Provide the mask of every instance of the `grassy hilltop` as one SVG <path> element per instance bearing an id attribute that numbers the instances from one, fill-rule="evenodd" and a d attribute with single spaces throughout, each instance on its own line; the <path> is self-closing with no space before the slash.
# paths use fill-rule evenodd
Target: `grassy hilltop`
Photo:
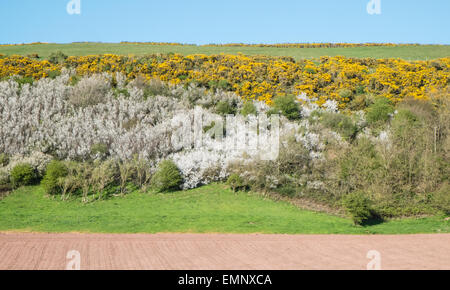
<path id="1" fill-rule="evenodd" d="M 5 46 L 0 46 L 0 54 L 10 55 L 14 54 L 23 55 L 37 54 L 42 58 L 47 58 L 52 52 L 61 51 L 67 55 L 73 56 L 94 55 L 98 54 L 137 55 L 141 55 L 157 53 L 177 53 L 185 55 L 196 54 L 205 54 L 209 55 L 222 53 L 229 54 L 234 54 L 241 53 L 248 55 L 288 56 L 298 59 L 305 59 L 318 58 L 322 56 L 333 56 L 340 55 L 348 57 L 363 58 L 400 58 L 408 60 L 425 60 L 446 57 L 450 56 L 450 45 L 391 46 L 346 47 L 326 48 L 289 48 L 267 47 L 234 47 L 182 45 L 158 45 L 139 43 L 72 43 L 70 44 L 36 44 Z"/>

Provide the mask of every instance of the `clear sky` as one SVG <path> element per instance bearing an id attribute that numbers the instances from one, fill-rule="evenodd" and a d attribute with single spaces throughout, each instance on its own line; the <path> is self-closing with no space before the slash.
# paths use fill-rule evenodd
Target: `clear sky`
<path id="1" fill-rule="evenodd" d="M 0 43 L 56 42 L 61 43 L 81 41 L 97 41 L 106 42 L 137 41 L 176 42 L 197 44 L 243 42 L 248 43 L 315 42 L 380 42 L 450 44 L 450 0 L 381 0 L 381 14 L 370 15 L 367 11 L 366 7 L 370 0 L 167 0 L 81 0 L 81 14 L 68 14 L 66 7 L 70 0 L 0 0 Z"/>

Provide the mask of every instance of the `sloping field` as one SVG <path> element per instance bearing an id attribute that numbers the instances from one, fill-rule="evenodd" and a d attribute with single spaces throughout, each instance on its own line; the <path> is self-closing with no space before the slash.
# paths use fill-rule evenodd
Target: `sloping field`
<path id="1" fill-rule="evenodd" d="M 47 58 L 52 52 L 61 51 L 68 56 L 76 56 L 106 54 L 129 55 L 141 55 L 159 53 L 177 53 L 185 55 L 198 54 L 234 54 L 241 53 L 248 55 L 289 56 L 298 60 L 303 59 L 318 58 L 322 56 L 335 56 L 339 55 L 348 57 L 363 58 L 400 58 L 408 60 L 425 60 L 446 57 L 450 56 L 450 45 L 431 45 L 409 46 L 384 46 L 320 48 L 288 48 L 266 47 L 219 47 L 184 45 L 157 45 L 138 43 L 73 43 L 69 44 L 37 44 L 6 46 L 0 46 L 0 54 L 10 55 L 15 54 L 24 55 L 37 54 L 42 58 Z"/>
<path id="2" fill-rule="evenodd" d="M 0 231 L 21 231 L 61 233 L 66 232 L 105 233 L 253 233 L 278 234 L 406 234 L 429 233 L 450 233 L 450 222 L 439 216 L 424 218 L 412 218 L 398 219 L 365 226 L 354 226 L 350 219 L 302 209 L 283 201 L 277 202 L 258 194 L 241 192 L 236 194 L 221 184 L 213 184 L 191 190 L 160 194 L 134 192 L 125 196 L 84 204 L 78 199 L 62 202 L 57 196 L 53 199 L 45 197 L 42 187 L 23 187 L 0 201 Z"/>

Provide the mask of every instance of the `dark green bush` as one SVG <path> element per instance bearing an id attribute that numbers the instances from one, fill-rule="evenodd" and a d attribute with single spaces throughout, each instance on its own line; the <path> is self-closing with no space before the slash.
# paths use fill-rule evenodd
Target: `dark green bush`
<path id="1" fill-rule="evenodd" d="M 361 85 L 360 85 L 356 87 L 356 93 L 357 95 L 361 95 L 365 93 L 365 87 Z"/>
<path id="2" fill-rule="evenodd" d="M 355 192 L 345 196 L 342 200 L 342 203 L 347 213 L 352 219 L 355 225 L 360 225 L 367 221 L 373 217 L 372 212 L 370 205 L 370 200 L 361 192 Z"/>
<path id="3" fill-rule="evenodd" d="M 109 151 L 108 145 L 103 143 L 96 143 L 91 146 L 91 153 L 92 157 L 97 158 L 103 159 L 108 155 Z"/>
<path id="4" fill-rule="evenodd" d="M 356 125 L 351 118 L 352 117 L 339 113 L 331 113 L 327 112 L 322 115 L 321 120 L 323 124 L 327 127 L 340 134 L 343 138 L 347 139 L 351 139 L 355 137 L 357 133 L 358 129 Z"/>
<path id="5" fill-rule="evenodd" d="M 26 163 L 22 164 L 19 164 L 14 167 L 11 171 L 10 178 L 12 186 L 15 188 L 22 186 L 29 185 L 33 184 L 37 179 L 37 174 L 35 170 L 30 164 L 24 164 Z"/>
<path id="6" fill-rule="evenodd" d="M 351 99 L 353 95 L 353 92 L 351 90 L 347 89 L 340 89 L 338 93 L 341 98 L 346 98 Z"/>
<path id="7" fill-rule="evenodd" d="M 54 160 L 48 164 L 45 175 L 41 183 L 42 187 L 43 186 L 46 193 L 52 195 L 61 193 L 60 178 L 66 177 L 68 173 L 68 169 L 63 162 Z"/>
<path id="8" fill-rule="evenodd" d="M 9 163 L 9 155 L 5 153 L 1 153 L 0 156 L 0 166 L 7 166 Z"/>
<path id="9" fill-rule="evenodd" d="M 143 88 L 144 92 L 144 99 L 148 99 L 149 97 L 170 95 L 170 88 L 163 82 L 159 80 L 155 79 L 153 79 L 148 82 L 147 82 L 141 78 L 138 78 L 133 82 L 134 86 L 135 86 L 139 88 Z"/>
<path id="10" fill-rule="evenodd" d="M 287 184 L 275 189 L 276 190 L 274 191 L 283 196 L 291 197 L 295 197 L 297 192 L 296 188 L 293 186 L 289 184 Z"/>
<path id="11" fill-rule="evenodd" d="M 174 162 L 170 160 L 165 160 L 160 163 L 156 172 L 153 176 L 151 180 L 151 184 L 153 188 L 160 192 L 170 191 L 179 189 L 182 182 L 182 177 L 180 171 Z"/>
<path id="12" fill-rule="evenodd" d="M 389 120 L 390 116 L 394 111 L 394 107 L 389 99 L 385 98 L 378 98 L 374 103 L 368 107 L 366 116 L 368 124 L 373 124 L 378 123 L 385 122 Z"/>
<path id="13" fill-rule="evenodd" d="M 69 82 L 70 85 L 73 86 L 77 85 L 80 80 L 81 80 L 81 77 L 76 75 L 74 75 L 70 77 Z"/>
<path id="14" fill-rule="evenodd" d="M 227 180 L 227 183 L 233 191 L 234 192 L 245 188 L 244 180 L 237 174 L 231 174 Z"/>
<path id="15" fill-rule="evenodd" d="M 32 85 L 34 81 L 32 77 L 21 77 L 23 78 L 19 78 L 15 79 L 18 84 L 19 84 L 19 88 L 23 88 L 21 87 L 26 84 Z"/>
<path id="16" fill-rule="evenodd" d="M 252 115 L 250 114 L 256 115 L 257 111 L 255 106 L 254 106 L 253 102 L 249 101 L 247 102 L 245 102 L 241 110 L 241 114 L 244 116 L 245 116 Z"/>
<path id="17" fill-rule="evenodd" d="M 48 78 L 54 79 L 62 74 L 61 73 L 61 72 L 57 70 L 55 71 L 49 71 L 48 74 Z"/>
<path id="18" fill-rule="evenodd" d="M 283 115 L 290 120 L 293 120 L 300 119 L 301 115 L 300 114 L 300 108 L 294 96 L 279 96 L 273 99 L 273 108 L 267 113 L 271 114 L 275 114 L 279 113 Z"/>
<path id="19" fill-rule="evenodd" d="M 219 89 L 225 91 L 230 90 L 231 88 L 231 86 L 227 80 L 221 80 L 217 81 L 213 80 L 208 82 L 208 87 L 211 89 L 215 90 Z"/>
<path id="20" fill-rule="evenodd" d="M 51 53 L 48 60 L 52 63 L 55 64 L 60 64 L 64 63 L 68 56 L 61 52 L 62 51 L 56 51 L 58 52 Z"/>
<path id="21" fill-rule="evenodd" d="M 221 115 L 232 115 L 236 114 L 236 108 L 234 105 L 227 101 L 222 101 L 218 103 L 217 103 L 215 108 L 217 113 Z"/>

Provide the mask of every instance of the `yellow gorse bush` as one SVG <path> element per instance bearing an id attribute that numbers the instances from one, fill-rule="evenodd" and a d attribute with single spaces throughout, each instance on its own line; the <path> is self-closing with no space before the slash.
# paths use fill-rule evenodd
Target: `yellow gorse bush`
<path id="1" fill-rule="evenodd" d="M 305 92 L 311 98 L 316 98 L 319 106 L 328 100 L 336 100 L 343 109 L 356 94 L 363 92 L 383 96 L 397 102 L 406 97 L 425 98 L 432 92 L 447 90 L 450 79 L 450 57 L 429 61 L 407 61 L 399 59 L 357 59 L 338 56 L 334 57 L 322 57 L 316 61 L 308 60 L 296 61 L 292 58 L 282 57 L 231 55 L 203 55 L 157 54 L 141 57 L 106 54 L 104 55 L 68 57 L 63 64 L 53 64 L 46 60 L 38 60 L 20 56 L 0 57 L 0 78 L 18 75 L 37 79 L 49 76 L 50 72 L 60 70 L 64 67 L 75 69 L 78 75 L 88 75 L 102 72 L 123 73 L 129 80 L 142 76 L 149 80 L 155 78 L 174 84 L 186 84 L 193 83 L 213 89 L 218 88 L 235 92 L 246 99 L 257 99 L 270 104 L 275 96 Z"/>

